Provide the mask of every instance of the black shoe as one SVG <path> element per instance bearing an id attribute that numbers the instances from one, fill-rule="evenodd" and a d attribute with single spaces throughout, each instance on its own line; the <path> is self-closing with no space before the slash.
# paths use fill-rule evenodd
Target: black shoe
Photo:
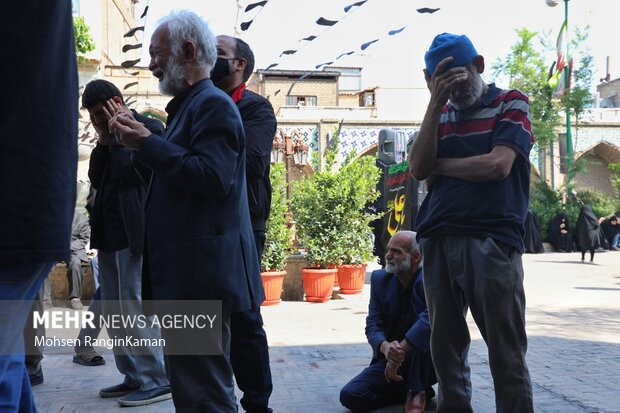
<path id="1" fill-rule="evenodd" d="M 101 389 L 99 393 L 100 397 L 104 398 L 108 398 L 119 397 L 127 395 L 138 390 L 140 387 L 133 387 L 123 383 L 117 385 L 111 386 Z"/>
<path id="2" fill-rule="evenodd" d="M 170 399 L 172 396 L 170 386 L 164 386 L 148 390 L 137 390 L 119 399 L 118 402 L 121 406 L 130 407 L 147 405 Z"/>
<path id="3" fill-rule="evenodd" d="M 429 387 L 425 389 L 426 397 L 426 399 L 427 401 L 432 399 L 434 398 L 436 394 L 433 388 L 434 387 Z"/>
<path id="4" fill-rule="evenodd" d="M 35 373 L 29 374 L 29 379 L 31 387 L 32 386 L 41 385 L 44 381 L 44 377 L 43 375 L 42 368 L 39 368 Z"/>

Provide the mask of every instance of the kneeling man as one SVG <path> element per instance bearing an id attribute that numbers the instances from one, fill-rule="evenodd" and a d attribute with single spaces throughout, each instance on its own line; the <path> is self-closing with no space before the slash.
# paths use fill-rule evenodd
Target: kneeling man
<path id="1" fill-rule="evenodd" d="M 390 239 L 387 248 L 385 269 L 373 271 L 371 278 L 371 293 L 368 316 L 366 322 L 366 335 L 373 351 L 373 357 L 369 366 L 344 386 L 340 394 L 340 401 L 346 407 L 354 411 L 367 411 L 393 404 L 405 402 L 405 413 L 424 413 L 426 399 L 435 396 L 432 387 L 436 382 L 429 346 L 430 330 L 424 292 L 421 262 L 422 258 L 414 233 L 410 231 L 402 231 L 397 233 Z"/>

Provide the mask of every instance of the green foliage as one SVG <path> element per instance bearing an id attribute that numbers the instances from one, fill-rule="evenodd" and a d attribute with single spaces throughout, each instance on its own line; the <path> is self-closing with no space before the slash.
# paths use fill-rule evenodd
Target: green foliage
<path id="1" fill-rule="evenodd" d="M 574 63 L 571 87 L 567 96 L 569 106 L 575 114 L 576 121 L 577 125 L 585 109 L 590 105 L 592 100 L 590 90 L 593 76 L 592 63 L 593 58 L 590 54 L 588 49 L 580 52 L 579 48 L 589 36 L 589 31 L 590 27 L 586 26 L 584 30 L 576 28 L 571 44 L 571 49 L 581 54 L 578 65 Z"/>
<path id="2" fill-rule="evenodd" d="M 594 213 L 598 218 L 610 215 L 614 213 L 616 209 L 614 200 L 608 196 L 598 191 L 590 189 L 580 190 L 575 192 L 575 204 L 578 206 L 577 211 L 585 204 L 589 204 L 592 208 Z"/>
<path id="3" fill-rule="evenodd" d="M 77 55 L 80 62 L 84 61 L 85 59 L 84 55 L 90 51 L 95 50 L 95 44 L 90 34 L 90 28 L 85 22 L 83 17 L 74 17 L 73 22 L 74 34 L 76 50 Z"/>
<path id="4" fill-rule="evenodd" d="M 352 161 L 352 153 L 339 171 L 340 178 L 344 188 L 345 203 L 349 210 L 343 217 L 342 222 L 345 229 L 341 232 L 339 264 L 363 264 L 373 259 L 372 229 L 369 224 L 379 216 L 370 212 L 367 208 L 379 195 L 376 187 L 380 177 L 380 171 L 376 166 L 374 157 L 365 156 Z"/>
<path id="5" fill-rule="evenodd" d="M 287 189 L 285 164 L 281 163 L 276 163 L 271 166 L 270 175 L 270 179 L 272 187 L 271 208 L 270 215 L 266 227 L 266 240 L 262 258 L 261 267 L 261 271 L 280 271 L 284 270 L 287 256 L 291 253 L 291 244 L 292 232 L 287 223 L 287 212 L 288 210 L 286 192 Z"/>
<path id="6" fill-rule="evenodd" d="M 560 124 L 560 108 L 558 100 L 552 99 L 551 90 L 548 84 L 548 70 L 545 64 L 542 52 L 535 48 L 534 42 L 538 37 L 538 33 L 523 28 L 515 31 L 520 39 L 511 48 L 511 53 L 503 60 L 498 58 L 493 65 L 495 76 L 506 75 L 509 79 L 509 87 L 519 89 L 529 97 L 533 133 L 536 137 L 538 145 L 542 147 L 558 138 L 555 128 Z"/>
<path id="7" fill-rule="evenodd" d="M 608 165 L 609 169 L 612 171 L 612 177 L 611 179 L 614 186 L 616 190 L 616 208 L 620 210 L 620 163 L 612 163 Z"/>
<path id="8" fill-rule="evenodd" d="M 558 129 L 564 122 L 565 118 L 564 111 L 567 103 L 575 115 L 577 126 L 585 108 L 589 105 L 591 100 L 590 89 L 592 81 L 592 58 L 588 49 L 584 48 L 585 41 L 589 35 L 589 26 L 582 30 L 577 27 L 571 37 L 570 53 L 573 58 L 573 75 L 570 89 L 565 99 L 552 98 L 552 91 L 548 84 L 549 72 L 545 65 L 544 54 L 556 56 L 556 42 L 549 40 L 549 32 L 542 36 L 525 28 L 516 30 L 519 40 L 511 47 L 511 53 L 507 55 L 505 59 L 497 59 L 493 66 L 495 76 L 506 75 L 509 79 L 509 87 L 519 89 L 529 97 L 531 115 L 532 129 L 536 139 L 536 145 L 540 148 L 544 148 L 558 139 Z M 535 40 L 539 41 L 541 48 L 536 48 L 534 44 Z M 575 173 L 575 164 L 571 173 Z"/>
<path id="9" fill-rule="evenodd" d="M 561 212 L 565 212 L 562 205 L 562 200 L 563 198 L 561 192 L 553 190 L 547 183 L 541 180 L 533 183 L 530 193 L 530 207 L 529 209 L 537 215 L 541 224 L 541 235 L 542 239 L 548 241 L 548 229 L 549 223 L 553 218 L 556 215 Z"/>
<path id="10" fill-rule="evenodd" d="M 338 154 L 338 136 L 335 135 L 330 146 L 325 152 L 325 169 L 303 178 L 295 184 L 292 197 L 292 207 L 297 225 L 298 242 L 308 251 L 308 262 L 322 268 L 343 263 L 364 263 L 372 259 L 372 231 L 368 223 L 376 217 L 366 210 L 366 205 L 375 200 L 378 195 L 376 188 L 379 177 L 379 171 L 371 157 L 364 157 L 353 160 L 355 154 L 350 154 L 339 169 L 335 166 Z"/>
<path id="11" fill-rule="evenodd" d="M 581 207 L 587 203 L 591 206 L 596 216 L 600 218 L 614 213 L 616 207 L 613 200 L 600 192 L 593 190 L 580 190 L 573 192 L 570 196 L 566 196 L 566 188 L 558 190 L 553 190 L 545 181 L 536 181 L 532 186 L 530 193 L 530 210 L 536 213 L 539 218 L 541 225 L 541 235 L 543 240 L 548 241 L 548 229 L 549 223 L 554 216 L 561 212 L 566 214 L 573 229 L 576 223 Z"/>

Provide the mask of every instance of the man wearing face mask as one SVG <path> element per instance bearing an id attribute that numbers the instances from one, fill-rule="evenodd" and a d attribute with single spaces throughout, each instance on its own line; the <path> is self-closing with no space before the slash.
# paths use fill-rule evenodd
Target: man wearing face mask
<path id="1" fill-rule="evenodd" d="M 472 412 L 470 369 L 467 358 L 471 339 L 466 318 L 469 309 L 488 347 L 490 367 L 494 383 L 497 412 L 533 413 L 532 387 L 525 359 L 527 344 L 525 325 L 525 296 L 523 282 L 524 223 L 528 208 L 530 176 L 529 155 L 534 138 L 531 129 L 528 97 L 517 90 L 504 90 L 483 82 L 484 61 L 466 36 L 444 33 L 435 37 L 425 56 L 426 68 L 424 73 L 430 92 L 430 101 L 419 132 L 409 155 L 409 165 L 412 176 L 419 181 L 431 178 L 432 183 L 419 211 L 417 221 L 418 238 L 424 259 L 424 282 L 430 322 L 432 329 L 430 346 L 439 385 L 438 413 L 457 412 Z"/>
<path id="2" fill-rule="evenodd" d="M 265 226 L 270 212 L 271 196 L 271 186 L 269 178 L 271 151 L 277 124 L 272 106 L 267 99 L 246 89 L 246 82 L 254 70 L 254 55 L 248 44 L 240 39 L 220 34 L 217 38 L 217 60 L 211 75 L 211 79 L 217 87 L 229 94 L 238 107 L 242 120 L 246 136 L 246 174 L 248 201 L 253 232 L 259 259 L 261 258 L 265 240 Z M 267 340 L 260 311 L 260 303 L 254 300 L 251 310 L 231 314 L 231 359 L 237 384 L 244 394 L 240 404 L 246 411 L 260 413 L 273 411 L 267 407 L 272 390 L 272 383 Z M 259 277 L 253 284 L 252 297 L 262 296 L 262 292 L 254 290 L 258 288 L 262 289 L 262 283 Z"/>

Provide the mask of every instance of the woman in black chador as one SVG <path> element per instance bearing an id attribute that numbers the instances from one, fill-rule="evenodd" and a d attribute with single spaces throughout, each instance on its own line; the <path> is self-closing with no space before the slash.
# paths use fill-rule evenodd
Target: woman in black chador
<path id="1" fill-rule="evenodd" d="M 527 214 L 524 226 L 525 226 L 525 239 L 524 237 L 525 251 L 527 253 L 543 253 L 544 251 L 541 234 L 540 227 L 540 223 L 538 218 L 536 214 L 528 210 Z"/>
<path id="2" fill-rule="evenodd" d="M 584 261 L 585 257 L 585 252 L 589 250 L 590 252 L 590 262 L 593 262 L 594 253 L 599 241 L 599 231 L 600 225 L 590 205 L 586 204 L 581 208 L 577 222 L 577 233 L 579 249 L 582 255 L 581 260 Z"/>
<path id="3" fill-rule="evenodd" d="M 551 244 L 556 252 L 573 252 L 573 244 L 569 221 L 567 215 L 563 213 L 559 213 L 550 221 L 548 235 L 549 233 L 549 240 Z"/>

